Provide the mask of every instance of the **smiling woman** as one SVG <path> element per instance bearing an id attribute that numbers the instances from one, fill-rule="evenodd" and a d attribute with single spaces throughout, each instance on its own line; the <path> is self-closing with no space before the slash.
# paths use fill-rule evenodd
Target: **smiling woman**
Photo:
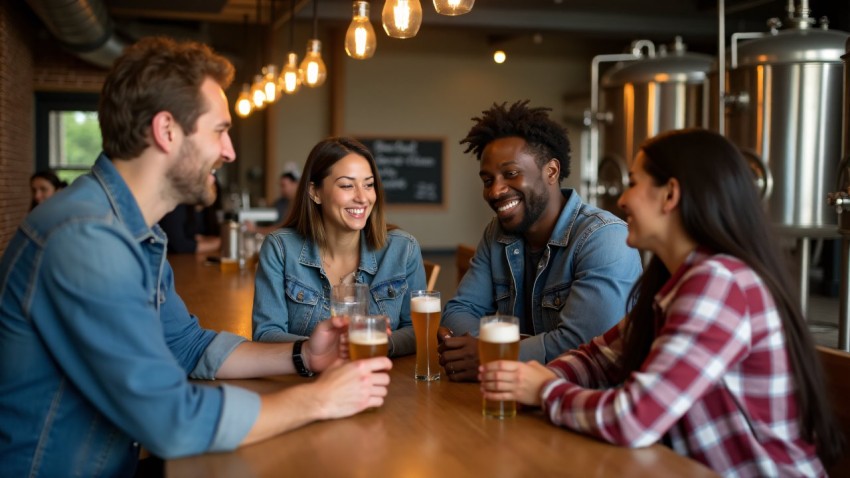
<path id="1" fill-rule="evenodd" d="M 352 138 L 329 138 L 318 143 L 309 154 L 293 202 L 292 211 L 282 228 L 267 237 L 261 249 L 255 289 L 253 320 L 253 338 L 258 341 L 275 342 L 291 342 L 306 337 L 320 322 L 330 317 L 330 289 L 335 284 L 352 282 L 368 284 L 369 288 L 369 313 L 388 315 L 393 333 L 390 338 L 389 355 L 394 357 L 415 352 L 415 341 L 410 314 L 410 291 L 426 289 L 424 268 L 419 245 L 412 236 L 386 223 L 384 215 L 384 192 L 372 153 L 362 144 Z"/>

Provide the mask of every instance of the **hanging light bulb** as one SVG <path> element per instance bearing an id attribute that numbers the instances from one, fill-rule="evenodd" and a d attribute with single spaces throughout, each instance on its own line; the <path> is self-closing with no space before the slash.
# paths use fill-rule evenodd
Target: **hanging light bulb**
<path id="1" fill-rule="evenodd" d="M 265 103 L 270 104 L 276 102 L 279 97 L 279 90 L 277 82 L 277 69 L 274 64 L 270 64 L 263 69 L 267 72 L 266 73 L 263 79 L 263 90 L 265 98 Z"/>
<path id="2" fill-rule="evenodd" d="M 278 81 L 279 90 L 287 94 L 294 94 L 299 90 L 302 82 L 302 71 L 299 69 L 297 59 L 297 54 L 291 51 L 287 56 L 287 61 L 284 66 Z"/>
<path id="3" fill-rule="evenodd" d="M 461 15 L 467 13 L 472 9 L 475 0 L 432 0 L 437 13 L 444 15 L 451 16 Z"/>
<path id="4" fill-rule="evenodd" d="M 300 67 L 303 72 L 303 81 L 306 86 L 311 87 L 318 87 L 322 85 L 326 79 L 327 73 L 326 67 L 321 57 L 321 42 L 317 39 L 310 39 L 307 45 L 307 51 Z"/>
<path id="5" fill-rule="evenodd" d="M 385 4 L 382 11 L 382 21 L 383 27 L 388 36 L 395 38 L 412 38 L 417 34 L 421 25 L 422 17 L 422 8 L 419 0 L 386 0 Z"/>
<path id="6" fill-rule="evenodd" d="M 376 47 L 376 34 L 369 20 L 369 2 L 365 1 L 353 1 L 353 19 L 347 31 L 345 39 L 345 49 L 348 56 L 357 59 L 367 59 L 373 57 Z"/>
<path id="7" fill-rule="evenodd" d="M 250 94 L 250 84 L 244 83 L 242 87 L 242 90 L 235 103 L 235 108 L 236 114 L 240 117 L 245 118 L 251 113 L 252 109 L 252 104 Z"/>
<path id="8" fill-rule="evenodd" d="M 496 50 L 493 55 L 493 60 L 494 58 L 495 63 L 500 64 L 504 63 L 506 60 L 506 53 L 502 50 Z"/>
<path id="9" fill-rule="evenodd" d="M 256 75 L 254 79 L 254 83 L 252 84 L 250 96 L 251 96 L 252 107 L 255 109 L 262 109 L 265 105 L 266 98 L 264 91 L 264 79 L 263 75 Z"/>

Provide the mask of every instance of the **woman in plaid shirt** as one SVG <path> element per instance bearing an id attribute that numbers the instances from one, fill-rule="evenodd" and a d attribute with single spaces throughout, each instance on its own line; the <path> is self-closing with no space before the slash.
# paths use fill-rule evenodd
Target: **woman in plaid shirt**
<path id="1" fill-rule="evenodd" d="M 480 377 L 485 398 L 541 405 L 553 423 L 623 446 L 638 447 L 661 442 L 727 476 L 825 476 L 824 466 L 840 454 L 844 442 L 826 403 L 822 371 L 800 307 L 752 180 L 752 176 L 738 150 L 721 135 L 694 129 L 667 133 L 645 143 L 630 167 L 630 186 L 618 202 L 628 216 L 628 245 L 654 253 L 632 295 L 633 310 L 613 329 L 548 364 L 501 361 L 480 368 Z"/>

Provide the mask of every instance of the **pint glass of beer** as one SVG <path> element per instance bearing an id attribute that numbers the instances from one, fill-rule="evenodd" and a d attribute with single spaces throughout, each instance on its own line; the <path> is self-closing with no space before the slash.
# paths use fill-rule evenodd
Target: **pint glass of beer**
<path id="1" fill-rule="evenodd" d="M 417 343 L 416 348 L 416 356 L 415 379 L 423 381 L 432 381 L 440 379 L 439 357 L 437 351 L 437 330 L 439 326 L 441 313 L 441 303 L 440 292 L 419 290 L 411 292 L 411 302 L 410 306 L 413 325 Z"/>
<path id="2" fill-rule="evenodd" d="M 369 299 L 368 296 L 368 285 L 361 283 L 353 283 L 349 284 L 337 284 L 332 287 L 331 296 L 331 315 L 349 318 L 354 315 L 367 315 Z"/>
<path id="3" fill-rule="evenodd" d="M 388 318 L 384 315 L 354 315 L 350 317 L 348 334 L 349 342 L 349 352 L 351 360 L 357 360 L 388 355 L 388 339 L 387 330 Z"/>
<path id="4" fill-rule="evenodd" d="M 518 360 L 520 336 L 519 329 L 519 321 L 517 317 L 504 315 L 484 316 L 480 319 L 479 340 L 479 359 L 481 364 L 499 360 Z M 516 416 L 516 401 L 494 401 L 484 399 L 483 404 L 483 414 L 488 417 L 503 418 L 509 418 Z"/>

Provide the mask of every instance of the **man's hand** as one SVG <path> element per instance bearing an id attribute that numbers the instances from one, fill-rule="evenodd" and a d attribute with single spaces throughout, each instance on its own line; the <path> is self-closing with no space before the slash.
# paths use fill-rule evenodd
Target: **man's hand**
<path id="1" fill-rule="evenodd" d="M 343 350 L 347 351 L 347 340 L 343 336 L 347 331 L 347 321 L 341 317 L 331 317 L 330 319 L 320 322 L 312 333 L 303 350 L 307 368 L 314 372 L 322 372 L 337 363 L 347 359 L 347 354 L 342 354 Z"/>
<path id="2" fill-rule="evenodd" d="M 340 418 L 349 416 L 371 407 L 379 407 L 383 405 L 390 379 L 387 371 L 392 368 L 392 363 L 387 357 L 376 357 L 374 358 L 345 363 L 332 367 L 319 376 L 318 380 L 310 386 L 318 390 L 313 396 L 321 410 L 321 419 L 327 419 Z"/>
<path id="3" fill-rule="evenodd" d="M 445 327 L 439 327 L 438 332 L 438 352 L 440 356 L 440 363 L 445 370 L 450 381 L 464 381 L 473 382 L 477 380 L 479 362 L 478 357 L 478 339 L 467 333 L 459 337 L 454 337 L 452 332 Z"/>

